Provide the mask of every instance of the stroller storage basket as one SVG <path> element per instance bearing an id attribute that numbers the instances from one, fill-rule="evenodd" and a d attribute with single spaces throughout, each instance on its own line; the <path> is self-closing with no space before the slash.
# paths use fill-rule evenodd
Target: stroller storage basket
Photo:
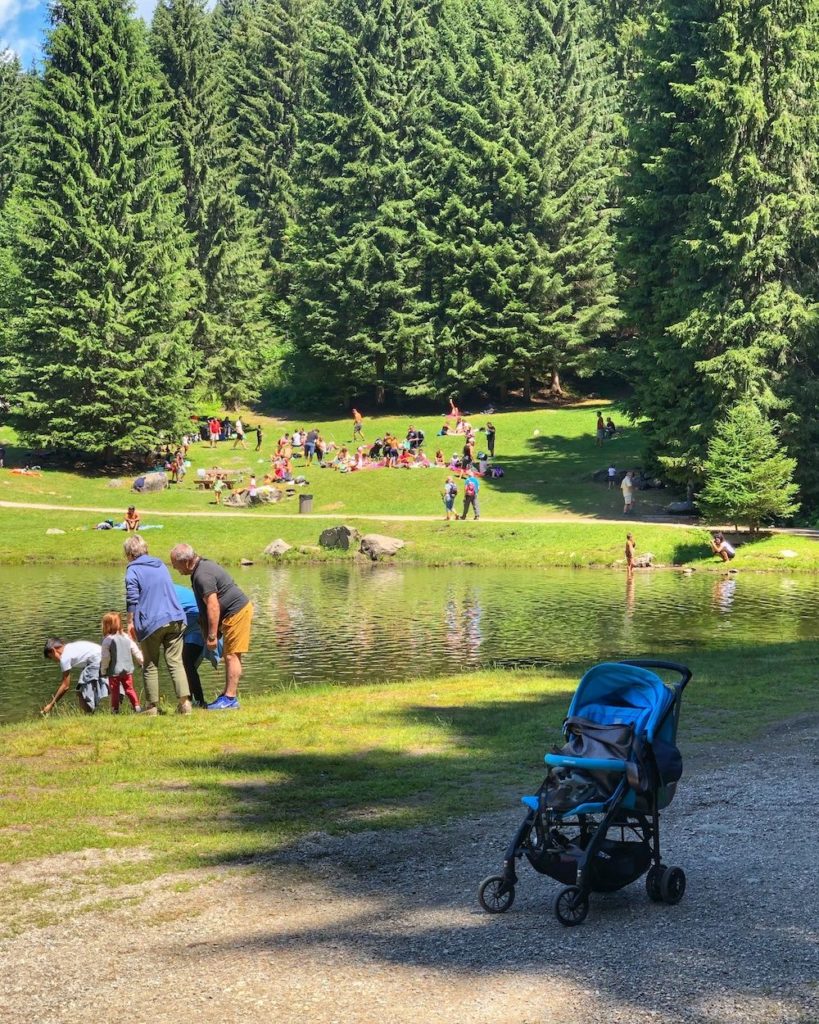
<path id="1" fill-rule="evenodd" d="M 672 801 L 683 765 L 675 742 L 682 694 L 691 676 L 690 669 L 672 662 L 631 661 L 599 664 L 585 673 L 573 698 L 564 725 L 565 747 L 545 756 L 549 771 L 535 795 L 521 798 L 528 811 L 507 850 L 502 874 L 486 878 L 478 891 L 482 907 L 493 914 L 510 908 L 518 880 L 514 866 L 523 856 L 536 871 L 566 885 L 554 901 L 555 914 L 564 925 L 577 925 L 587 916 L 590 892 L 615 892 L 645 875 L 647 893 L 653 902 L 678 903 L 686 889 L 683 869 L 665 866 L 660 859 L 659 811 Z M 672 672 L 676 679 L 665 683 L 657 672 Z"/>

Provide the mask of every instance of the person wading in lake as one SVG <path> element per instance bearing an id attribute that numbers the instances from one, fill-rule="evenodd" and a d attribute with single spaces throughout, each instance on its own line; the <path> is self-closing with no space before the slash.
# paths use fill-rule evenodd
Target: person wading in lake
<path id="1" fill-rule="evenodd" d="M 144 660 L 143 672 L 147 699 L 142 715 L 153 716 L 158 715 L 159 693 L 159 657 L 162 652 L 175 689 L 178 714 L 190 714 L 192 709 L 189 688 L 182 660 L 185 615 L 175 593 L 173 583 L 167 568 L 159 559 L 149 556 L 147 544 L 142 536 L 135 534 L 124 541 L 124 550 L 129 563 L 125 573 L 126 600 L 129 622 L 129 632 L 140 645 Z"/>
<path id="2" fill-rule="evenodd" d="M 249 649 L 253 611 L 253 605 L 224 568 L 211 560 L 200 557 L 190 545 L 180 543 L 172 549 L 170 556 L 173 567 L 183 575 L 191 577 L 192 588 L 196 598 L 208 650 L 214 652 L 222 635 L 226 675 L 225 691 L 207 706 L 208 710 L 227 710 L 240 708 L 237 697 L 239 683 L 242 673 L 242 657 Z"/>

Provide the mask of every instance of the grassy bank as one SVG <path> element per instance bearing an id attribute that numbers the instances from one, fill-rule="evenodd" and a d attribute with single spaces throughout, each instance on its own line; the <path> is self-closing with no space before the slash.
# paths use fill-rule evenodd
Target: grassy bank
<path id="1" fill-rule="evenodd" d="M 640 553 L 651 552 L 660 564 L 689 566 L 724 571 L 724 565 L 709 553 L 707 532 L 698 528 L 636 524 L 608 524 L 583 521 L 547 523 L 437 522 L 400 522 L 376 519 L 350 521 L 362 532 L 380 532 L 406 540 L 407 546 L 395 557 L 398 563 L 433 565 L 461 564 L 519 567 L 610 566 L 622 559 L 625 531 L 634 531 Z M 212 517 L 150 516 L 147 521 L 163 528 L 144 532 L 151 550 L 164 558 L 175 543 L 185 540 L 215 559 L 234 565 L 244 558 L 264 563 L 263 549 L 279 536 L 294 547 L 286 557 L 290 561 L 356 558 L 355 554 L 315 549 L 321 531 L 339 520 L 319 520 L 306 517 L 251 518 L 239 512 Z M 124 532 L 92 530 L 99 516 L 89 512 L 0 509 L 0 562 L 7 564 L 46 563 L 121 564 Z M 749 570 L 819 571 L 819 542 L 806 538 L 776 535 L 744 543 L 731 567 Z M 47 529 L 62 529 L 64 534 L 48 535 Z M 301 546 L 313 548 L 304 554 L 297 549 Z"/>
<path id="2" fill-rule="evenodd" d="M 251 510 L 214 507 L 212 494 L 195 489 L 196 470 L 217 466 L 263 477 L 278 436 L 299 426 L 314 426 L 341 445 L 352 435 L 350 420 L 274 419 L 247 413 L 245 422 L 264 425 L 262 451 L 254 452 L 255 436 L 246 452 L 224 441 L 214 450 L 202 443 L 190 449 L 191 469 L 184 482 L 159 493 L 136 497 L 144 524 L 163 528 L 145 534 L 155 551 L 164 552 L 181 539 L 223 561 L 258 560 L 264 547 L 279 535 L 294 547 L 316 544 L 321 529 L 354 516 L 361 532 L 381 532 L 400 537 L 408 544 L 397 560 L 430 565 L 462 563 L 492 566 L 610 566 L 622 558 L 625 531 L 635 530 L 639 553 L 652 552 L 659 563 L 723 568 L 709 556 L 706 533 L 696 528 L 633 524 L 623 517 L 620 492 L 593 480 L 593 473 L 613 463 L 621 469 L 640 465 L 641 436 L 610 402 L 586 402 L 573 407 L 545 408 L 491 415 L 497 429 L 496 462 L 506 470 L 503 479 L 482 481 L 480 523 L 392 522 L 385 516 L 442 516 L 440 491 L 446 472 L 440 469 L 374 470 L 348 474 L 295 464 L 296 471 L 307 474 L 315 513 L 324 518 L 294 517 L 299 504 L 293 499 Z M 45 469 L 41 476 L 17 476 L 11 469 L 28 461 L 10 429 L 0 429 L 0 442 L 8 446 L 6 469 L 0 471 L 0 500 L 55 506 L 51 509 L 0 509 L 0 562 L 10 564 L 32 562 L 119 563 L 122 533 L 92 531 L 95 523 L 107 516 L 120 520 L 132 497 L 130 477 L 113 478 L 97 473 Z M 819 546 L 809 539 L 773 537 L 744 545 L 734 566 L 738 568 L 819 570 Z M 448 458 L 461 447 L 462 437 L 436 438 L 443 417 L 420 417 L 411 421 L 426 430 L 428 454 L 440 446 Z M 364 420 L 368 441 L 391 430 L 403 438 L 411 418 L 392 415 Z M 673 496 L 664 490 L 648 490 L 637 495 L 636 516 L 657 514 Z M 593 434 L 599 409 L 612 414 L 620 429 L 615 438 L 598 448 Z M 338 553 L 293 551 L 288 558 L 338 558 Z M 474 426 L 483 426 L 490 416 L 471 416 Z M 65 534 L 48 536 L 47 529 L 62 529 Z M 622 526 L 599 521 L 621 520 Z"/>
<path id="3" fill-rule="evenodd" d="M 0 861 L 11 862 L 82 849 L 143 848 L 149 852 L 142 869 L 150 875 L 173 869 L 231 861 L 282 848 L 306 832 L 406 826 L 514 805 L 517 795 L 537 785 L 545 752 L 555 740 L 581 668 L 544 676 L 534 672 L 496 671 L 395 685 L 285 692 L 246 701 L 241 712 L 221 715 L 199 713 L 186 720 L 170 715 L 149 721 L 133 715 L 82 717 L 66 708 L 49 720 L 3 727 L 0 760 Z M 815 682 L 816 657 L 809 644 L 761 644 L 713 656 L 689 652 L 695 678 L 687 693 L 680 741 L 689 751 L 700 741 L 747 739 L 767 724 L 798 712 L 818 710 Z"/>
<path id="4" fill-rule="evenodd" d="M 591 480 L 592 474 L 612 461 L 622 469 L 638 465 L 642 439 L 637 429 L 625 423 L 616 407 L 598 402 L 571 408 L 541 409 L 470 418 L 476 428 L 491 419 L 497 427 L 496 463 L 503 466 L 506 475 L 498 481 L 485 480 L 481 493 L 484 516 L 521 518 L 567 514 L 609 517 L 622 511 L 621 494 Z M 381 469 L 352 473 L 303 466 L 303 460 L 294 459 L 295 472 L 308 476 L 315 512 L 372 515 L 437 515 L 441 507 L 440 492 L 446 472 L 440 469 L 396 470 Z M 318 426 L 324 437 L 341 445 L 352 441 L 351 420 L 277 420 L 248 412 L 244 422 L 264 424 L 263 449 L 255 451 L 255 436 L 248 435 L 248 450 L 234 449 L 231 442 L 220 442 L 215 450 L 201 442 L 188 451 L 192 467 L 184 482 L 157 494 L 139 496 L 139 509 L 150 516 L 166 511 L 200 511 L 212 509 L 212 494 L 195 489 L 196 470 L 217 466 L 247 475 L 255 471 L 260 483 L 279 436 L 298 427 Z M 114 478 L 100 473 L 44 469 L 41 476 L 19 476 L 10 471 L 29 462 L 25 450 L 17 446 L 13 432 L 0 427 L 0 443 L 7 446 L 6 470 L 0 470 L 0 499 L 59 505 L 105 507 L 123 514 L 130 500 L 128 489 L 134 475 Z M 411 422 L 426 432 L 425 451 L 432 457 L 439 446 L 447 459 L 462 452 L 463 436 L 436 437 L 444 418 L 389 415 L 365 419 L 365 438 L 370 442 L 390 431 L 403 439 Z M 603 449 L 596 446 L 594 434 L 598 407 L 613 413 L 622 430 Z M 653 511 L 669 501 L 667 492 L 649 490 L 638 498 L 639 511 Z M 294 510 L 294 500 L 262 510 L 272 517 Z M 478 451 L 485 435 L 478 434 Z M 225 515 L 241 516 L 241 510 Z"/>

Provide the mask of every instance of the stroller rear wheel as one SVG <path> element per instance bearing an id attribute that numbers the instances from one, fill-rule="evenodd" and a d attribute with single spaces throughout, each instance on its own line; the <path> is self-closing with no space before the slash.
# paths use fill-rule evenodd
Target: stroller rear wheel
<path id="1" fill-rule="evenodd" d="M 663 902 L 670 905 L 674 905 L 680 902 L 685 892 L 686 886 L 686 877 L 682 868 L 678 867 L 668 867 L 663 873 L 660 882 L 660 891 Z"/>
<path id="2" fill-rule="evenodd" d="M 588 895 L 578 886 L 568 886 L 559 891 L 553 903 L 553 910 L 560 923 L 568 927 L 579 925 L 584 921 L 588 913 L 589 905 Z"/>
<path id="3" fill-rule="evenodd" d="M 480 885 L 478 895 L 480 904 L 485 911 L 492 914 L 503 913 L 509 910 L 515 899 L 515 887 L 502 876 L 496 875 L 487 877 Z"/>

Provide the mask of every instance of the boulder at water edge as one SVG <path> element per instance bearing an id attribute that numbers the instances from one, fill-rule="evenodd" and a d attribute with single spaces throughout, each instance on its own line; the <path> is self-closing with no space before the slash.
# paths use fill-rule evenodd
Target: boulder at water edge
<path id="1" fill-rule="evenodd" d="M 634 564 L 635 568 L 651 568 L 654 560 L 653 554 L 649 553 L 644 553 L 646 554 L 639 555 L 634 558 Z"/>
<path id="2" fill-rule="evenodd" d="M 279 538 L 272 542 L 264 549 L 263 553 L 266 555 L 276 557 L 282 557 L 287 551 L 291 550 L 291 545 L 287 544 L 283 539 Z"/>
<path id="3" fill-rule="evenodd" d="M 406 545 L 402 540 L 379 534 L 369 534 L 361 537 L 360 553 L 369 556 L 374 562 L 385 556 L 393 556 Z"/>
<path id="4" fill-rule="evenodd" d="M 335 527 L 326 529 L 321 534 L 319 538 L 319 545 L 324 548 L 333 549 L 349 550 L 351 543 L 358 541 L 361 535 L 356 529 L 345 525 Z"/>

